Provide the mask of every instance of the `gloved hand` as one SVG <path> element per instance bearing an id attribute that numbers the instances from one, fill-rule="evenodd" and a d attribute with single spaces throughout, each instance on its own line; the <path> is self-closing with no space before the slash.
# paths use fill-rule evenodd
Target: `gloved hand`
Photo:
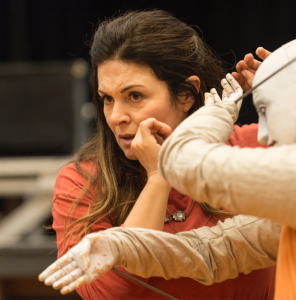
<path id="1" fill-rule="evenodd" d="M 210 105 L 215 103 L 219 103 L 220 101 L 234 101 L 240 97 L 243 93 L 243 91 L 241 87 L 231 74 L 227 74 L 226 77 L 221 80 L 221 84 L 223 88 L 222 96 L 222 100 L 221 99 L 217 92 L 215 88 L 211 89 L 209 93 L 205 93 L 205 105 Z M 240 100 L 237 104 L 239 111 L 240 109 L 242 104 L 242 100 Z"/>
<path id="2" fill-rule="evenodd" d="M 54 289 L 61 289 L 61 294 L 66 294 L 71 292 L 82 285 L 93 281 L 104 274 L 115 265 L 115 259 L 111 250 L 108 238 L 104 233 L 94 233 L 87 235 L 76 245 L 39 275 L 38 279 L 48 285 L 52 285 Z"/>

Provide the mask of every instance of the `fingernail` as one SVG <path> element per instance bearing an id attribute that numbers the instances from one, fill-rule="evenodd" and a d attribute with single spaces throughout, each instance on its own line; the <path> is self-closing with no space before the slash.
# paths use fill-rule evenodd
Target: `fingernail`
<path id="1" fill-rule="evenodd" d="M 242 71 L 241 73 L 244 78 L 247 78 L 247 75 L 245 71 Z"/>

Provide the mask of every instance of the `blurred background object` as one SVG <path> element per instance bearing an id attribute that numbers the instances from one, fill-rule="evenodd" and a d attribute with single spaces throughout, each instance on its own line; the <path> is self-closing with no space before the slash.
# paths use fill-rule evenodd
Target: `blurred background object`
<path id="1" fill-rule="evenodd" d="M 108 18 L 130 10 L 152 9 L 156 8 L 167 10 L 188 24 L 193 25 L 198 33 L 223 61 L 228 72 L 234 71 L 236 63 L 248 53 L 254 53 L 258 46 L 262 46 L 271 51 L 296 38 L 296 0 L 263 0 L 259 1 L 249 0 L 177 0 L 107 0 L 0 0 L 0 267 L 0 299 L 80 299 L 76 292 L 66 297 L 38 282 L 37 275 L 57 257 L 54 231 L 44 229 L 51 224 L 51 206 L 54 181 L 61 167 L 71 161 L 73 153 L 88 139 L 94 129 L 95 109 L 91 102 L 89 51 L 90 40 L 99 22 Z M 239 124 L 247 124 L 257 121 L 257 116 L 250 98 L 245 99 L 240 113 Z"/>
<path id="2" fill-rule="evenodd" d="M 55 178 L 60 168 L 69 162 L 70 157 L 66 156 L 51 156 L 49 157 L 24 157 L 0 158 L 0 192 L 1 196 L 0 201 L 1 205 L 0 228 L 0 276 L 1 290 L 0 299 L 58 299 L 63 297 L 59 292 L 47 287 L 42 283 L 38 282 L 37 277 L 40 272 L 55 260 L 57 255 L 54 231 L 44 228 L 51 225 L 51 212 L 53 192 Z M 67 297 L 79 299 L 78 295 L 73 294 Z"/>
<path id="3" fill-rule="evenodd" d="M 0 156 L 27 156 L 70 155 L 88 140 L 90 130 L 89 125 L 94 116 L 86 106 L 93 103 L 87 103 L 89 95 L 88 88 L 89 69 L 87 62 L 81 59 L 66 61 L 24 62 L 0 63 L 0 97 L 1 101 L 0 120 Z"/>

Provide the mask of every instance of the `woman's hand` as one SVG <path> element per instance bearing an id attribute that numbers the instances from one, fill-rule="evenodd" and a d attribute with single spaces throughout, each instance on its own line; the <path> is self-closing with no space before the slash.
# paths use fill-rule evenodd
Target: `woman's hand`
<path id="1" fill-rule="evenodd" d="M 166 138 L 172 133 L 172 129 L 166 124 L 158 121 L 154 118 L 149 118 L 140 123 L 140 124 L 135 137 L 132 142 L 131 148 L 144 168 L 146 169 L 148 178 L 153 175 L 159 174 L 157 168 L 158 158 L 158 154 L 160 150 L 161 145 Z"/>
<path id="2" fill-rule="evenodd" d="M 261 63 L 257 60 L 253 58 L 255 57 L 250 53 L 246 55 L 245 54 L 244 60 L 239 61 L 236 66 L 237 72 L 233 72 L 232 74 L 233 76 L 237 81 L 243 89 L 243 91 L 245 91 L 249 90 L 252 86 L 254 77 L 257 70 Z M 263 60 L 264 60 L 272 53 L 262 47 L 258 47 L 256 51 L 256 55 Z"/>
<path id="3" fill-rule="evenodd" d="M 211 89 L 209 93 L 205 93 L 205 105 L 210 105 L 215 103 L 219 103 L 220 101 L 234 101 L 240 97 L 243 93 L 243 91 L 241 87 L 231 74 L 227 74 L 226 77 L 221 80 L 221 84 L 224 89 L 223 88 L 222 96 L 222 100 L 221 99 L 217 92 L 215 88 Z M 242 100 L 237 103 L 238 109 L 240 109 L 242 102 Z"/>
<path id="4" fill-rule="evenodd" d="M 171 128 L 166 124 L 158 121 L 154 118 L 149 118 L 140 123 L 139 127 L 131 145 L 131 148 L 138 159 L 147 172 L 147 181 L 145 186 L 124 223 L 124 227 L 137 227 L 163 231 L 164 221 L 166 212 L 168 199 L 171 187 L 167 182 L 160 174 L 157 168 L 159 151 L 163 142 L 172 132 Z"/>
<path id="5" fill-rule="evenodd" d="M 52 285 L 54 289 L 61 289 L 61 293 L 64 294 L 70 293 L 85 283 L 90 283 L 104 274 L 115 265 L 115 259 L 111 250 L 108 238 L 104 233 L 93 233 L 88 235 L 87 235 L 76 245 L 39 275 L 39 280 L 44 281 L 45 285 Z"/>

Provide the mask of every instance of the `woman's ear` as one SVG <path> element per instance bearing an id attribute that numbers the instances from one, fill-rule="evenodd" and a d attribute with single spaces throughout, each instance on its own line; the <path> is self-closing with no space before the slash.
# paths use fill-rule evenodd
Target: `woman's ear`
<path id="1" fill-rule="evenodd" d="M 190 108 L 191 108 L 195 101 L 195 100 L 192 94 L 190 93 L 189 95 L 189 92 L 186 96 L 184 101 L 183 102 L 183 110 L 184 112 L 188 112 Z M 198 76 L 194 75 L 193 75 L 188 78 L 187 79 L 186 81 L 190 82 L 196 89 L 197 93 L 199 93 L 200 87 L 200 80 Z"/>
<path id="2" fill-rule="evenodd" d="M 200 80 L 198 76 L 194 75 L 190 76 L 189 79 L 188 77 L 186 81 L 187 81 L 193 84 L 195 87 L 197 91 L 197 93 L 199 93 L 200 87 Z"/>

